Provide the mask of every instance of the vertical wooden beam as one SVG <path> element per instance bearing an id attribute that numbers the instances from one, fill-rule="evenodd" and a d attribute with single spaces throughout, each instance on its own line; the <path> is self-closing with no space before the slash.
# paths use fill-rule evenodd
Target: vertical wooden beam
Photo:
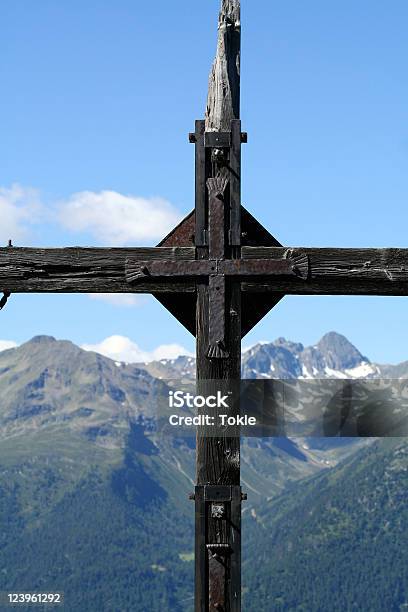
<path id="1" fill-rule="evenodd" d="M 241 245 L 241 120 L 234 119 L 231 123 L 231 147 L 229 164 L 230 172 L 230 221 L 229 240 L 231 246 L 238 247 Z"/>
<path id="2" fill-rule="evenodd" d="M 216 57 L 209 78 L 209 87 L 206 114 L 206 131 L 230 131 L 231 121 L 240 118 L 240 59 L 241 37 L 240 8 L 240 0 L 222 0 L 218 26 L 218 40 Z"/>
<path id="3" fill-rule="evenodd" d="M 197 120 L 195 126 L 195 245 L 198 247 L 204 247 L 207 243 L 206 231 L 208 216 L 206 208 L 207 189 L 206 186 L 206 170 L 208 162 L 204 145 L 205 121 L 201 120 Z"/>
<path id="4" fill-rule="evenodd" d="M 206 534 L 207 542 L 228 542 L 233 553 L 224 557 L 222 563 L 218 563 L 212 552 L 208 549 L 206 568 L 202 568 L 203 557 L 196 540 L 196 612 L 239 612 L 241 599 L 240 586 L 240 511 L 241 505 L 240 490 L 234 488 L 234 507 L 229 503 L 227 520 L 221 521 L 212 518 L 209 511 L 210 505 L 198 500 L 201 510 L 205 507 Z M 222 0 L 218 31 L 217 55 L 210 75 L 205 124 L 206 131 L 231 131 L 231 120 L 239 120 L 240 113 L 240 0 Z M 207 354 L 209 343 L 209 284 L 200 284 L 197 288 L 197 381 L 219 381 L 223 388 L 231 381 L 239 381 L 241 366 L 241 292 L 239 283 L 226 282 L 225 301 L 226 327 L 225 332 L 228 357 L 223 359 L 208 359 Z M 240 487 L 240 437 L 206 437 L 198 434 L 197 441 L 197 487 L 227 485 Z M 240 188 L 236 178 L 230 194 L 230 211 L 233 197 L 233 213 L 225 216 L 225 236 L 229 234 L 231 219 L 235 228 L 239 228 Z M 239 255 L 239 236 L 235 235 L 234 247 L 227 246 L 228 256 Z M 197 258 L 208 258 L 208 249 L 197 244 Z M 202 542 L 203 525 L 196 525 L 198 539 Z M 235 148 L 234 155 L 234 164 L 241 153 Z M 206 195 L 206 210 L 208 219 L 208 195 Z M 208 148 L 207 156 L 212 153 Z"/>
<path id="5" fill-rule="evenodd" d="M 241 293 L 239 283 L 227 283 L 226 294 L 226 345 L 228 349 L 228 358 L 213 360 L 207 358 L 209 339 L 209 291 L 207 285 L 199 285 L 197 297 L 197 366 L 198 388 L 200 393 L 211 388 L 215 388 L 217 383 L 210 385 L 206 381 L 219 381 L 221 390 L 228 388 L 228 382 L 240 380 L 241 354 Z M 235 504 L 234 515 L 221 530 L 216 522 L 207 517 L 206 530 L 201 525 L 196 534 L 202 543 L 201 534 L 205 531 L 207 535 L 207 542 L 228 541 L 232 554 L 226 557 L 227 564 L 224 587 L 224 600 L 220 602 L 218 597 L 219 589 L 218 563 L 209 563 L 206 570 L 203 566 L 202 550 L 196 548 L 196 612 L 214 612 L 219 609 L 228 612 L 240 612 L 240 583 L 237 579 L 240 575 L 240 502 L 235 495 Z M 240 485 L 240 437 L 208 437 L 197 435 L 197 484 L 202 486 L 207 485 Z M 202 583 L 207 583 L 208 578 L 208 593 Z M 217 593 L 212 592 L 217 584 Z M 208 551 L 208 562 L 212 552 Z M 216 607 L 216 603 L 221 603 L 221 607 Z M 200 508 L 204 507 L 200 499 Z M 204 599 L 207 593 L 208 600 Z"/>
<path id="6" fill-rule="evenodd" d="M 208 612 L 208 595 L 207 591 L 208 579 L 207 548 L 206 550 L 207 532 L 206 507 L 203 487 L 196 487 L 195 494 L 195 612 Z"/>

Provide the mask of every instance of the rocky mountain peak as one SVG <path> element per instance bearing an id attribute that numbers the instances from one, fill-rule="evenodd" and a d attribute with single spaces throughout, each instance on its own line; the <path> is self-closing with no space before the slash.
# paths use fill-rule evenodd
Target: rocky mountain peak
<path id="1" fill-rule="evenodd" d="M 370 363 L 368 359 L 362 355 L 350 341 L 345 336 L 333 331 L 324 335 L 318 343 L 316 348 L 320 352 L 326 363 L 327 367 L 334 370 L 339 370 L 352 369 L 359 366 L 362 363 Z"/>
<path id="2" fill-rule="evenodd" d="M 32 338 L 28 343 L 35 344 L 47 344 L 57 342 L 56 338 L 52 336 L 44 335 L 37 335 Z"/>
<path id="3" fill-rule="evenodd" d="M 243 378 L 325 378 L 370 377 L 378 374 L 378 368 L 370 363 L 346 337 L 336 332 L 329 332 L 323 336 L 316 345 L 306 347 L 300 343 L 292 342 L 281 337 L 271 343 L 260 343 L 243 352 Z"/>
<path id="4" fill-rule="evenodd" d="M 304 349 L 304 348 L 303 344 L 299 343 L 293 342 L 284 338 L 285 337 L 281 337 L 276 340 L 275 340 L 274 344 L 276 347 L 285 348 L 290 351 L 296 354 L 301 353 Z"/>

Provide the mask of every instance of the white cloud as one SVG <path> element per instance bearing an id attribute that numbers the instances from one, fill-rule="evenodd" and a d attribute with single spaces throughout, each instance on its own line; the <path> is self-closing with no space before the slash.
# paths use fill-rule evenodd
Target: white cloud
<path id="1" fill-rule="evenodd" d="M 39 200 L 38 192 L 31 188 L 27 188 L 15 183 L 10 188 L 0 187 L 0 242 L 1 246 L 5 246 L 10 238 L 15 243 L 17 243 L 28 235 L 28 226 L 39 221 L 42 213 L 42 207 Z"/>
<path id="2" fill-rule="evenodd" d="M 112 305 L 122 307 L 131 307 L 140 305 L 146 297 L 132 294 L 108 293 L 96 293 L 94 294 L 88 294 L 91 299 L 105 302 Z"/>
<path id="3" fill-rule="evenodd" d="M 161 198 L 145 198 L 133 196 L 126 196 L 114 191 L 102 191 L 98 192 L 84 191 L 72 195 L 67 201 L 61 203 L 59 214 L 59 220 L 63 226 L 72 231 L 88 232 L 103 243 L 118 246 L 130 243 L 134 244 L 158 240 L 165 236 L 181 219 L 180 213 L 167 201 Z"/>
<path id="4" fill-rule="evenodd" d="M 136 344 L 126 337 L 118 335 L 114 335 L 107 338 L 97 344 L 88 344 L 82 345 L 82 349 L 99 353 L 116 361 L 121 361 L 130 363 L 141 362 L 146 362 L 164 359 L 174 359 L 181 355 L 186 355 L 190 356 L 191 354 L 188 350 L 178 344 L 162 345 L 151 351 L 144 351 Z"/>
<path id="5" fill-rule="evenodd" d="M 181 219 L 182 215 L 173 205 L 163 198 L 157 197 L 145 198 L 137 196 L 129 196 L 113 191 L 105 190 L 98 192 L 84 191 L 73 194 L 61 202 L 44 205 L 40 202 L 39 191 L 16 183 L 8 187 L 0 186 L 0 246 L 6 245 L 9 238 L 16 244 L 28 237 L 30 226 L 39 222 L 57 223 L 61 226 L 73 232 L 83 232 L 91 235 L 100 243 L 112 246 L 147 244 L 161 240 Z"/>
<path id="6" fill-rule="evenodd" d="M 6 350 L 17 347 L 18 345 L 16 342 L 12 341 L 4 340 L 0 340 L 0 352 Z"/>

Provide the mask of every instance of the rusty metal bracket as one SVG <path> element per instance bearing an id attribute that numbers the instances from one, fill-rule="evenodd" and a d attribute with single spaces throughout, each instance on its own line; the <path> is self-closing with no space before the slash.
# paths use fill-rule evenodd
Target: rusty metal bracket
<path id="1" fill-rule="evenodd" d="M 302 252 L 295 254 L 286 254 L 284 258 L 276 259 L 223 259 L 221 253 L 217 252 L 216 248 L 223 244 L 223 235 L 214 233 L 210 239 L 210 246 L 214 245 L 213 256 L 208 259 L 197 260 L 189 259 L 162 259 L 140 260 L 128 258 L 125 265 L 125 272 L 127 283 L 134 283 L 152 279 L 171 277 L 181 277 L 185 278 L 219 276 L 232 277 L 241 277 L 246 280 L 250 277 L 289 276 L 294 276 L 304 281 L 310 280 L 310 263 L 308 255 Z"/>
<path id="2" fill-rule="evenodd" d="M 226 306 L 226 288 L 225 275 L 218 273 L 219 262 L 225 259 L 225 238 L 224 229 L 225 205 L 224 198 L 229 182 L 228 178 L 223 175 L 207 179 L 207 185 L 209 201 L 209 223 L 210 227 L 209 240 L 209 258 L 217 260 L 212 267 L 216 268 L 209 276 L 209 343 L 207 354 L 207 359 L 225 359 L 230 356 L 226 346 L 225 328 Z"/>
<path id="3" fill-rule="evenodd" d="M 203 612 L 208 610 L 204 603 L 207 599 L 207 592 L 210 597 L 210 609 L 227 609 L 233 612 L 240 610 L 240 570 L 241 548 L 241 505 L 243 497 L 241 486 L 237 485 L 197 485 L 195 489 L 195 494 L 190 496 L 195 498 L 196 544 L 195 554 L 196 562 L 195 570 L 197 578 L 196 587 L 199 591 L 200 598 L 195 601 L 204 602 L 195 609 Z M 205 585 L 201 582 L 205 575 Z"/>
<path id="4" fill-rule="evenodd" d="M 218 148 L 216 149 L 225 148 L 230 148 L 231 144 L 231 132 L 205 132 L 204 137 L 204 144 L 205 148 Z"/>

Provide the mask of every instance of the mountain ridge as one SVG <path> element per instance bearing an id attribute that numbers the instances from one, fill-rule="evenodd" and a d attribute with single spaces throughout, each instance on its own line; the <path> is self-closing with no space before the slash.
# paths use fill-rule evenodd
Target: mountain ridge
<path id="1" fill-rule="evenodd" d="M 281 337 L 272 342 L 258 342 L 242 351 L 242 378 L 248 379 L 261 378 L 303 379 L 324 378 L 378 378 L 382 376 L 386 378 L 401 378 L 408 377 L 408 361 L 395 364 L 381 364 L 373 362 L 359 351 L 344 335 L 332 331 L 327 333 L 314 345 L 307 346 Z M 145 368 L 153 375 L 161 378 L 174 377 L 190 379 L 194 377 L 195 369 L 195 359 L 187 356 L 181 356 L 175 359 L 164 359 L 137 365 Z"/>
<path id="2" fill-rule="evenodd" d="M 167 462 L 173 462 L 190 486 L 194 483 L 193 444 L 185 439 L 158 437 L 155 433 L 155 390 L 160 378 L 175 378 L 178 372 L 191 381 L 195 361 L 189 357 L 179 358 L 169 367 L 164 360 L 150 364 L 128 364 L 117 362 L 97 353 L 84 350 L 67 340 L 60 341 L 44 335 L 38 336 L 20 346 L 0 353 L 0 457 L 21 459 L 33 452 L 45 454 L 58 442 L 58 452 L 63 452 L 74 461 L 89 454 L 96 461 L 113 465 L 121 461 L 130 438 L 141 448 L 152 444 Z M 274 439 L 255 439 L 243 441 L 242 466 L 243 479 L 257 500 L 280 491 L 284 481 L 295 480 L 335 464 L 352 450 L 352 446 L 339 441 L 330 449 L 295 443 L 283 445 Z M 273 461 L 277 472 L 273 478 L 266 462 Z M 264 455 L 259 455 L 260 448 L 264 450 Z"/>
<path id="3" fill-rule="evenodd" d="M 145 364 L 124 364 L 50 336 L 37 336 L 23 345 L 0 352 L 0 522 L 8 527 L 0 532 L 0 591 L 65 590 L 67 612 L 102 610 L 106 612 L 140 610 L 186 612 L 191 609 L 193 576 L 193 508 L 187 497 L 195 483 L 195 439 L 160 436 L 155 428 L 154 389 L 168 378 L 191 380 L 195 364 L 191 356 Z M 274 509 L 286 504 L 293 516 L 303 502 L 303 487 L 311 491 L 308 499 L 318 498 L 319 489 L 314 486 L 330 476 L 342 492 L 343 465 L 349 465 L 352 480 L 359 465 L 346 462 L 373 445 L 371 440 L 327 439 L 246 438 L 241 445 L 242 486 L 249 496 L 243 507 L 244 531 L 249 530 L 248 550 L 254 567 L 258 558 L 265 558 L 265 568 L 278 573 L 282 570 L 268 560 L 269 539 L 249 532 L 263 520 L 277 533 L 285 528 L 273 520 Z M 307 363 L 328 376 L 327 368 L 346 376 L 346 369 L 373 368 L 366 358 L 341 337 L 331 335 L 313 351 L 283 339 L 244 354 L 243 365 L 254 378 L 257 367 L 262 379 L 274 363 L 276 371 L 293 378 Z M 278 601 L 281 595 L 267 585 L 252 593 L 257 584 L 245 565 L 244 584 L 248 590 L 248 609 L 271 610 L 271 597 Z M 287 559 L 287 576 L 293 570 L 293 558 Z M 287 582 L 287 598 L 293 597 Z M 404 364 L 397 366 L 403 375 Z M 258 551 L 249 545 L 257 542 Z M 334 370 L 344 364 L 345 370 Z M 322 602 L 328 596 L 322 591 Z"/>

